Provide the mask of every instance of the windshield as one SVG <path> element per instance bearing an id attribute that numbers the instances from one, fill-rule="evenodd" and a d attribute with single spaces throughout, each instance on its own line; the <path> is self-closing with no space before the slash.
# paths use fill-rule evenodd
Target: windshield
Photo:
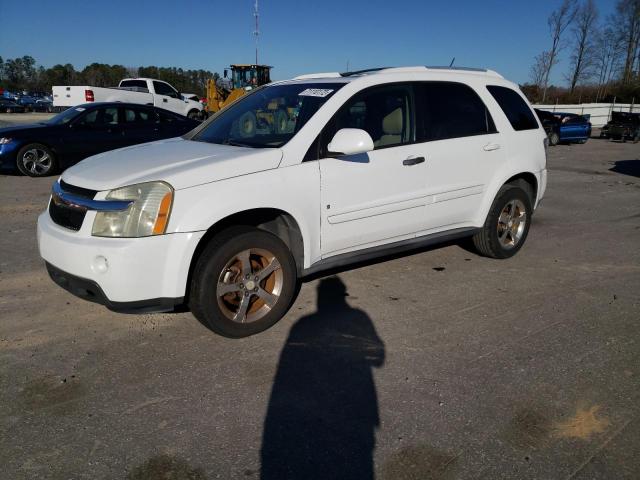
<path id="1" fill-rule="evenodd" d="M 192 140 L 221 144 L 260 148 L 270 147 L 275 148 L 283 146 L 293 137 L 332 95 L 344 85 L 343 83 L 298 83 L 262 87 L 253 91 L 221 112 L 203 129 Z"/>
<path id="2" fill-rule="evenodd" d="M 78 116 L 87 109 L 81 106 L 77 106 L 68 109 L 62 112 L 45 122 L 50 125 L 61 125 L 65 124 L 69 122 Z"/>

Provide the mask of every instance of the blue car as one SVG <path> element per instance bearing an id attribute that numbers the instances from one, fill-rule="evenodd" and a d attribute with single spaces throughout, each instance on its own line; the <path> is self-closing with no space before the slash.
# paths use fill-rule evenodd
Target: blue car
<path id="1" fill-rule="evenodd" d="M 540 121 L 548 136 L 550 145 L 556 145 L 559 143 L 586 143 L 591 135 L 592 126 L 587 115 L 580 115 L 572 113 L 552 112 L 535 109 Z"/>

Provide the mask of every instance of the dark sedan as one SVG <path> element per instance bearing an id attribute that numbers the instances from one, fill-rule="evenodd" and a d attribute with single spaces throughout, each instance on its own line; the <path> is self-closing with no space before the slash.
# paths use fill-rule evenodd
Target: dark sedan
<path id="1" fill-rule="evenodd" d="M 11 113 L 25 113 L 25 107 L 17 104 L 12 100 L 5 98 L 0 98 L 0 112 Z"/>
<path id="2" fill-rule="evenodd" d="M 25 175 L 36 177 L 49 175 L 74 164 L 90 156 L 106 151 L 137 144 L 184 135 L 201 123 L 162 109 L 150 106 L 122 103 L 91 103 L 70 108 L 43 123 L 0 129 L 0 170 L 5 172 L 17 170 Z"/>

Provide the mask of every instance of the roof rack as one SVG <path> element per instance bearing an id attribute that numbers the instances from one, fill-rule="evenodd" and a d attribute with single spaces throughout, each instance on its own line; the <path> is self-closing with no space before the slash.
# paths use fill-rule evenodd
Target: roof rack
<path id="1" fill-rule="evenodd" d="M 487 75 L 503 78 L 500 74 L 492 70 L 488 69 L 469 67 L 430 66 L 410 66 L 408 67 L 378 67 L 341 73 L 335 72 L 308 74 L 295 77 L 296 80 L 302 79 L 321 78 L 331 78 L 344 77 L 363 76 L 368 74 L 383 73 L 419 72 L 432 70 L 458 72 L 481 73 Z"/>
<path id="2" fill-rule="evenodd" d="M 392 67 L 376 67 L 374 68 L 365 69 L 354 71 L 352 71 L 340 73 L 340 76 L 345 77 L 347 77 L 359 75 L 378 72 L 384 70 L 390 69 Z"/>

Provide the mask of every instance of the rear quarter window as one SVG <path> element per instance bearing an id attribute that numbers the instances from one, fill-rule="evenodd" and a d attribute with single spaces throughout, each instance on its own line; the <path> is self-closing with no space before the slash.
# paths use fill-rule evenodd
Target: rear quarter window
<path id="1" fill-rule="evenodd" d="M 488 85 L 487 89 L 491 94 L 504 112 L 514 130 L 519 131 L 538 129 L 539 125 L 534 116 L 532 111 L 522 97 L 515 91 L 506 87 Z"/>

